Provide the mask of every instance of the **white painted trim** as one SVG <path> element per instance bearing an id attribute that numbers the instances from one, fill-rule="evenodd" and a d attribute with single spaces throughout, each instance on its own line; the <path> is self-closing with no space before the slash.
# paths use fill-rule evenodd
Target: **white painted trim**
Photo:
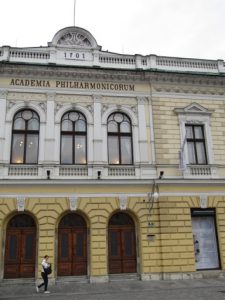
<path id="1" fill-rule="evenodd" d="M 102 124 L 107 124 L 108 117 L 113 113 L 118 112 L 122 112 L 129 116 L 130 117 L 132 125 L 132 126 L 136 126 L 138 125 L 138 121 L 136 116 L 132 110 L 123 106 L 122 105 L 119 109 L 117 105 L 114 105 L 114 106 L 107 109 L 104 113 L 102 117 Z M 133 96 L 134 98 L 134 95 Z"/>
<path id="2" fill-rule="evenodd" d="M 39 116 L 41 124 L 42 123 L 46 122 L 46 115 L 44 111 L 43 111 L 41 107 L 36 104 L 32 103 L 31 101 L 27 102 L 25 101 L 21 101 L 21 102 L 12 106 L 8 111 L 6 115 L 6 122 L 8 122 L 12 123 L 14 116 L 19 110 L 28 108 L 34 110 Z"/>
<path id="3" fill-rule="evenodd" d="M 61 123 L 61 119 L 62 117 L 65 113 L 70 111 L 73 110 L 79 111 L 84 114 L 84 115 L 86 119 L 88 124 L 93 124 L 93 117 L 87 108 L 75 103 L 73 104 L 63 105 L 58 111 L 55 116 L 55 123 Z"/>
<path id="4" fill-rule="evenodd" d="M 116 198 L 120 199 L 122 197 L 127 198 L 148 197 L 149 193 L 131 193 L 133 194 L 123 193 L 95 194 L 90 193 L 90 194 L 86 193 L 82 194 L 78 193 L 79 194 L 69 193 L 59 193 L 55 194 L 55 193 L 42 194 L 38 193 L 26 194 L 20 194 L 14 193 L 9 194 L 3 193 L 1 194 L 0 195 L 0 199 L 3 198 L 15 198 L 22 197 L 27 199 L 28 198 L 71 198 L 76 196 L 78 198 Z M 223 192 L 163 192 L 159 194 L 159 200 L 158 200 L 160 203 L 160 197 L 200 197 L 221 196 L 225 196 L 225 191 Z"/>

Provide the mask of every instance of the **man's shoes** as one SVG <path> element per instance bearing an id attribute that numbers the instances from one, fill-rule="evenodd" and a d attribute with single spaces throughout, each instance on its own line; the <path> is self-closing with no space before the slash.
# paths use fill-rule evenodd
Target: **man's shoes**
<path id="1" fill-rule="evenodd" d="M 37 285 L 36 288 L 37 293 L 39 293 L 39 287 Z"/>
<path id="2" fill-rule="evenodd" d="M 50 291 L 44 291 L 44 293 L 50 293 Z"/>

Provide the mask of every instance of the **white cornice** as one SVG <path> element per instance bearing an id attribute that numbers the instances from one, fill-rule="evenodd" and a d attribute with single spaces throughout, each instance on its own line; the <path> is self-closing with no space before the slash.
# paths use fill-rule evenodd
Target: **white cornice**
<path id="1" fill-rule="evenodd" d="M 121 199 L 121 197 L 125 199 L 130 198 L 134 198 L 149 197 L 149 193 L 103 193 L 105 194 L 97 193 L 31 193 L 27 194 L 21 193 L 22 194 L 16 193 L 3 193 L 5 194 L 0 194 L 0 199 L 3 198 L 9 199 L 10 198 L 20 198 L 24 199 L 35 198 L 66 198 L 70 199 L 75 197 L 76 199 L 81 198 L 116 198 Z M 160 202 L 160 197 L 200 197 L 221 196 L 225 196 L 225 191 L 219 192 L 220 191 L 216 192 L 160 192 L 159 195 L 159 200 Z"/>

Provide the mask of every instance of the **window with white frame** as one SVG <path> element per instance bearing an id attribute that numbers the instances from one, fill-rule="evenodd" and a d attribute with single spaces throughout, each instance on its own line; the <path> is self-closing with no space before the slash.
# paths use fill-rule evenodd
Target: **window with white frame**
<path id="1" fill-rule="evenodd" d="M 206 145 L 205 142 L 204 125 L 190 124 L 185 124 L 186 134 L 187 149 L 188 155 L 188 160 L 189 164 L 196 164 L 194 165 L 202 164 L 206 165 L 207 163 Z"/>
<path id="2" fill-rule="evenodd" d="M 109 116 L 107 123 L 108 137 L 108 156 L 109 164 L 116 165 L 129 165 L 133 164 L 133 160 L 132 137 L 132 126 L 131 122 L 129 118 L 126 114 L 119 112 L 115 112 Z"/>
<path id="3" fill-rule="evenodd" d="M 34 111 L 30 109 L 25 109 L 16 113 L 13 120 L 12 132 L 11 155 L 11 164 L 38 164 L 38 154 L 39 134 L 40 122 L 38 114 Z"/>
<path id="4" fill-rule="evenodd" d="M 87 164 L 87 128 L 86 119 L 83 114 L 78 111 L 71 111 L 64 114 L 61 120 L 61 164 Z"/>
<path id="5" fill-rule="evenodd" d="M 184 166 L 189 165 L 205 165 L 212 164 L 213 162 L 212 142 L 210 126 L 210 121 L 211 115 L 213 111 L 206 108 L 197 103 L 193 103 L 183 108 L 177 108 L 173 111 L 178 115 L 180 127 L 181 139 L 181 143 L 180 156 L 182 169 L 185 169 Z"/>

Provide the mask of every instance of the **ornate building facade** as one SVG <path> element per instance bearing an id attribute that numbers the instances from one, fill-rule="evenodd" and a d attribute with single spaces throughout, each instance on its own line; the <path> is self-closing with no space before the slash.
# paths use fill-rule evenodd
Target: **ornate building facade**
<path id="1" fill-rule="evenodd" d="M 223 276 L 225 267 L 225 65 L 222 60 L 210 60 L 119 54 L 103 51 L 89 32 L 79 27 L 68 27 L 57 32 L 48 46 L 36 48 L 16 48 L 5 46 L 0 47 L 0 274 L 0 280 L 31 278 L 37 280 L 40 276 L 40 265 L 42 257 L 48 253 L 53 265 L 52 280 L 80 278 L 93 282 L 111 281 L 116 276 L 122 277 L 133 276 L 143 280 L 160 279 L 177 279 L 201 277 L 208 275 Z"/>

